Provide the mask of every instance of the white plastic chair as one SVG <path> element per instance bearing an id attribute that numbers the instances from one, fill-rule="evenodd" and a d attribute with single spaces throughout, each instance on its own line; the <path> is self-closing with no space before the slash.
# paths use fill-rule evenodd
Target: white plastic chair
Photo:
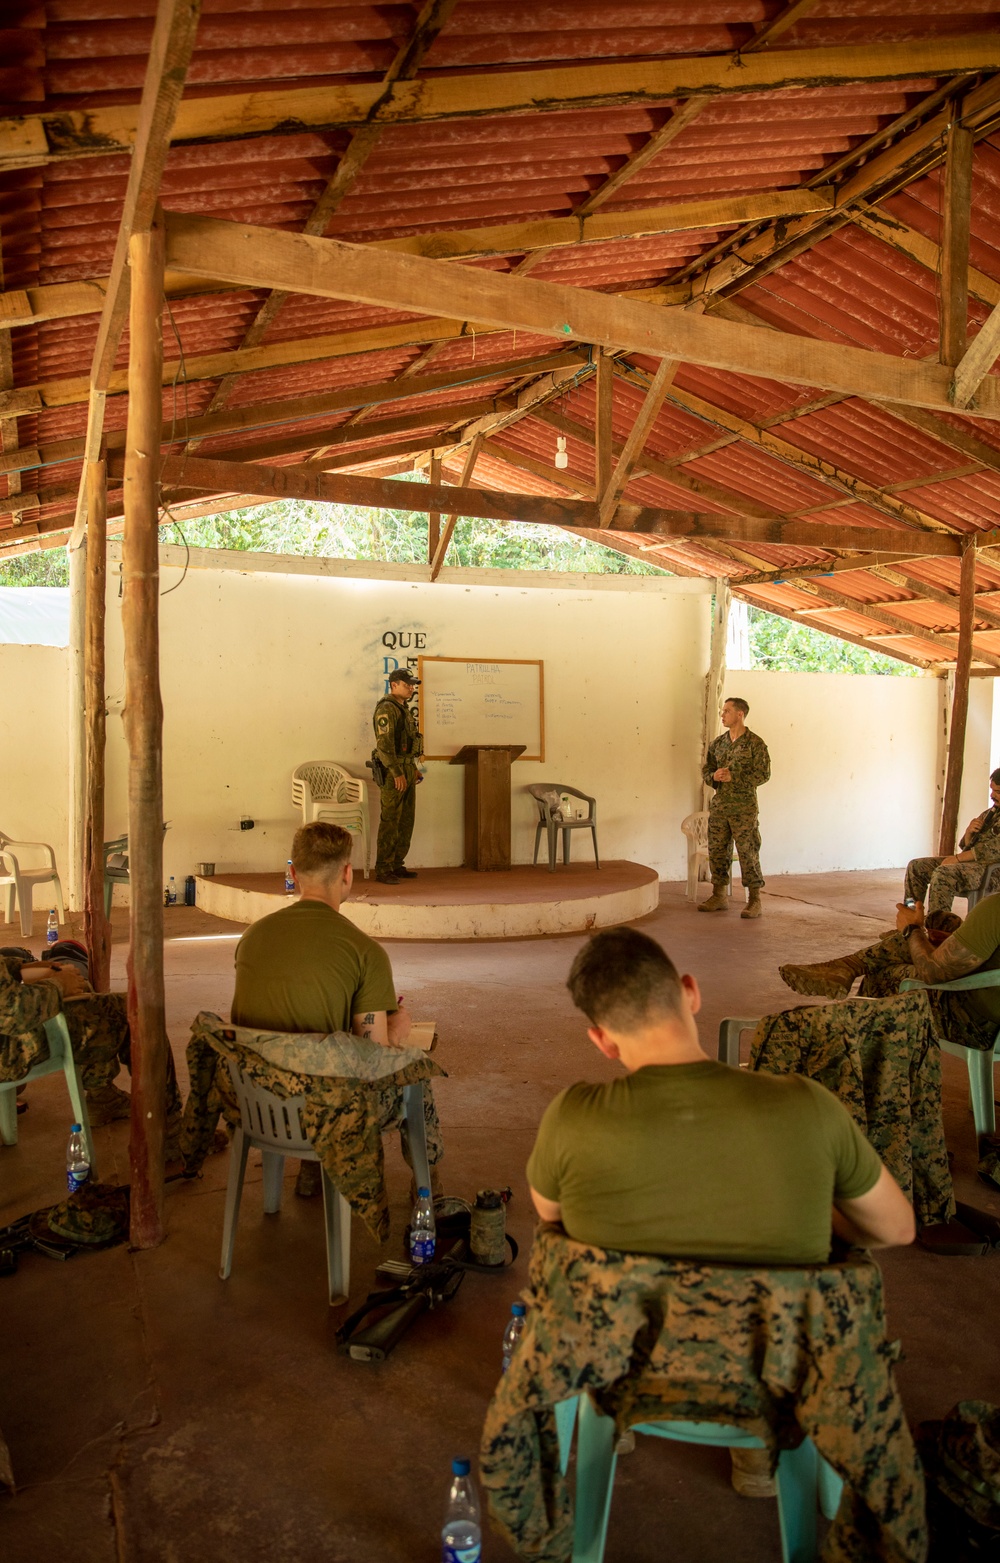
<path id="1" fill-rule="evenodd" d="M 370 857 L 370 820 L 367 787 L 364 781 L 354 777 L 343 767 L 329 761 L 310 761 L 297 767 L 292 777 L 292 802 L 301 812 L 304 825 L 319 820 L 328 821 L 362 837 L 364 874 L 368 877 Z"/>
<path id="2" fill-rule="evenodd" d="M 708 844 L 709 811 L 697 811 L 685 817 L 680 827 L 687 839 L 688 856 L 687 863 L 687 898 L 697 900 L 697 883 L 710 880 Z M 730 875 L 727 894 L 732 895 L 732 883 Z"/>
<path id="3" fill-rule="evenodd" d="M 65 1015 L 59 1014 L 44 1024 L 49 1050 L 49 1058 L 33 1066 L 21 1080 L 0 1083 L 0 1142 L 9 1146 L 17 1145 L 18 1139 L 16 1092 L 18 1087 L 49 1074 L 60 1071 L 64 1073 L 75 1121 L 80 1123 L 88 1150 L 92 1175 L 96 1179 L 96 1157 L 85 1097 L 73 1052 Z"/>
<path id="4" fill-rule="evenodd" d="M 0 831 L 0 889 L 6 888 L 5 921 L 13 923 L 15 902 L 19 911 L 21 935 L 31 937 L 33 912 L 32 901 L 33 889 L 36 884 L 51 883 L 54 887 L 54 895 L 60 926 L 66 922 L 61 886 L 53 849 L 48 843 L 17 841 Z M 26 855 L 45 853 L 46 866 L 26 867 L 22 863 Z"/>
<path id="5" fill-rule="evenodd" d="M 262 1152 L 264 1214 L 278 1214 L 281 1206 L 285 1155 L 291 1155 L 306 1161 L 321 1161 L 301 1125 L 300 1112 L 306 1101 L 302 1096 L 283 1099 L 257 1085 L 230 1060 L 229 1071 L 241 1112 L 241 1126 L 236 1129 L 231 1147 L 223 1231 L 220 1277 L 227 1280 L 231 1272 L 237 1224 L 249 1149 L 254 1146 Z M 329 1302 L 331 1307 L 346 1303 L 350 1282 L 350 1207 L 321 1166 L 326 1242 Z M 415 1178 L 419 1186 L 431 1186 L 426 1143 L 422 1082 L 403 1088 L 406 1122 Z"/>

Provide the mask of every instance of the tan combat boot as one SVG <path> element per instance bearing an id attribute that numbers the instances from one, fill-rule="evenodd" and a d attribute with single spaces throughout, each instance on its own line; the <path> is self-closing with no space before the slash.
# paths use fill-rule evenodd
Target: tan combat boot
<path id="1" fill-rule="evenodd" d="M 825 996 L 834 999 L 842 999 L 848 995 L 854 982 L 865 970 L 860 952 L 833 961 L 808 965 L 786 965 L 779 967 L 779 974 L 784 982 L 796 993 L 809 996 Z"/>
<path id="2" fill-rule="evenodd" d="M 759 889 L 753 888 L 748 891 L 747 904 L 740 913 L 742 919 L 758 919 L 762 914 L 762 909 Z"/>
<path id="3" fill-rule="evenodd" d="M 732 1447 L 730 1451 L 731 1463 L 731 1480 L 733 1488 L 742 1496 L 753 1498 L 774 1497 L 778 1494 L 776 1479 L 771 1473 L 771 1455 L 767 1449 Z"/>
<path id="4" fill-rule="evenodd" d="M 707 900 L 699 904 L 698 908 L 699 912 L 707 912 L 728 911 L 730 898 L 727 887 L 724 883 L 722 886 L 713 885 L 713 893 Z"/>

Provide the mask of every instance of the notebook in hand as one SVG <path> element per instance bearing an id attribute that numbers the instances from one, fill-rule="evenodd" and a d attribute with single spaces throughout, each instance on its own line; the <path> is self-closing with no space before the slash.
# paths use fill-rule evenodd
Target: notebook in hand
<path id="1" fill-rule="evenodd" d="M 435 1021 L 427 1020 L 423 1021 L 413 1021 L 405 1046 L 421 1049 L 428 1052 L 432 1051 L 437 1040 L 437 1025 Z"/>

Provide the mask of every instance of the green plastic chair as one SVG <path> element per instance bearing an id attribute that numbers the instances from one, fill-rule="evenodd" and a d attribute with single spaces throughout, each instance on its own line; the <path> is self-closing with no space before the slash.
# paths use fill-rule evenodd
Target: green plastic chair
<path id="1" fill-rule="evenodd" d="M 943 1052 L 965 1059 L 969 1076 L 970 1094 L 976 1134 L 996 1134 L 996 1120 L 994 1090 L 994 1068 L 1000 1057 L 1000 1027 L 991 1049 L 974 1049 L 949 1040 L 940 1040 L 940 1047 Z M 973 973 L 965 977 L 939 984 L 928 984 L 916 979 L 906 979 L 901 985 L 901 991 L 928 990 L 947 992 L 971 991 L 991 987 L 1000 987 L 1000 970 L 987 970 Z"/>
<path id="2" fill-rule="evenodd" d="M 88 1149 L 92 1176 L 96 1180 L 96 1159 L 93 1139 L 85 1099 L 65 1019 L 61 1013 L 44 1023 L 49 1049 L 49 1058 L 37 1064 L 20 1080 L 0 1083 L 0 1142 L 11 1147 L 18 1142 L 16 1099 L 17 1087 L 57 1071 L 64 1072 L 75 1121 L 80 1123 Z"/>
<path id="3" fill-rule="evenodd" d="M 566 1472 L 575 1425 L 578 1421 L 575 1517 L 572 1563 L 603 1563 L 617 1457 L 614 1419 L 600 1414 L 587 1394 L 559 1403 L 555 1409 L 562 1471 Z M 838 1510 L 844 1483 L 807 1437 L 797 1449 L 781 1451 L 777 1468 L 777 1499 L 783 1563 L 814 1563 L 817 1558 L 817 1508 L 830 1520 Z M 765 1448 L 763 1441 L 732 1425 L 709 1422 L 671 1420 L 636 1424 L 630 1431 L 675 1441 L 725 1447 Z"/>

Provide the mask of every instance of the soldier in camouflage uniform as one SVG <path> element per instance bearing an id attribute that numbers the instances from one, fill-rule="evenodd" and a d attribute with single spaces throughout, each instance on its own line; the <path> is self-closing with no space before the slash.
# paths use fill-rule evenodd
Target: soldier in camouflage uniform
<path id="1" fill-rule="evenodd" d="M 840 1264 L 762 1269 L 625 1253 L 572 1241 L 558 1226 L 542 1225 L 536 1235 L 530 1263 L 526 1328 L 489 1407 L 481 1441 L 480 1472 L 491 1522 L 520 1558 L 537 1563 L 568 1563 L 573 1549 L 573 1516 L 569 1485 L 560 1456 L 554 1407 L 586 1392 L 620 1432 L 643 1421 L 679 1419 L 734 1424 L 764 1440 L 772 1459 L 808 1436 L 845 1482 L 838 1511 L 819 1553 L 826 1563 L 923 1563 L 927 1553 L 922 1472 L 892 1372 L 893 1348 L 886 1339 L 880 1270 L 866 1255 Z"/>
<path id="2" fill-rule="evenodd" d="M 759 861 L 760 839 L 756 789 L 770 779 L 770 758 L 764 741 L 745 726 L 744 718 L 750 710 L 746 701 L 732 696 L 723 704 L 722 723 L 727 730 L 710 744 L 702 772 L 704 783 L 715 790 L 709 809 L 708 845 L 713 894 L 698 907 L 701 912 L 728 911 L 733 844 L 734 840 L 739 859 L 742 883 L 747 892 L 747 903 L 740 915 L 747 920 L 761 916 L 760 891 L 764 883 Z"/>
<path id="3" fill-rule="evenodd" d="M 922 904 L 926 896 L 928 913 L 936 911 L 950 911 L 953 899 L 981 886 L 987 867 L 1000 861 L 1000 768 L 990 775 L 991 807 L 971 821 L 959 844 L 959 854 L 915 859 L 907 864 L 904 896 Z"/>
<path id="4" fill-rule="evenodd" d="M 899 992 L 903 981 L 918 976 L 912 963 L 906 936 L 895 928 L 881 934 L 877 942 L 862 949 L 825 962 L 804 965 L 788 964 L 779 967 L 779 974 L 787 985 L 798 994 L 842 999 L 848 996 L 856 979 L 862 977 L 858 995 L 865 997 L 889 997 Z M 928 914 L 925 925 L 929 941 L 936 949 L 962 925 L 962 920 L 953 913 L 936 911 Z"/>
<path id="5" fill-rule="evenodd" d="M 416 766 L 424 747 L 416 718 L 407 705 L 420 681 L 407 668 L 398 668 L 389 675 L 389 694 L 380 699 L 373 714 L 377 757 L 385 770 L 385 780 L 380 789 L 381 813 L 377 844 L 376 878 L 380 883 L 395 884 L 402 878 L 416 877 L 414 872 L 406 868 L 404 860 L 409 849 L 414 822 L 416 785 L 423 779 Z"/>

